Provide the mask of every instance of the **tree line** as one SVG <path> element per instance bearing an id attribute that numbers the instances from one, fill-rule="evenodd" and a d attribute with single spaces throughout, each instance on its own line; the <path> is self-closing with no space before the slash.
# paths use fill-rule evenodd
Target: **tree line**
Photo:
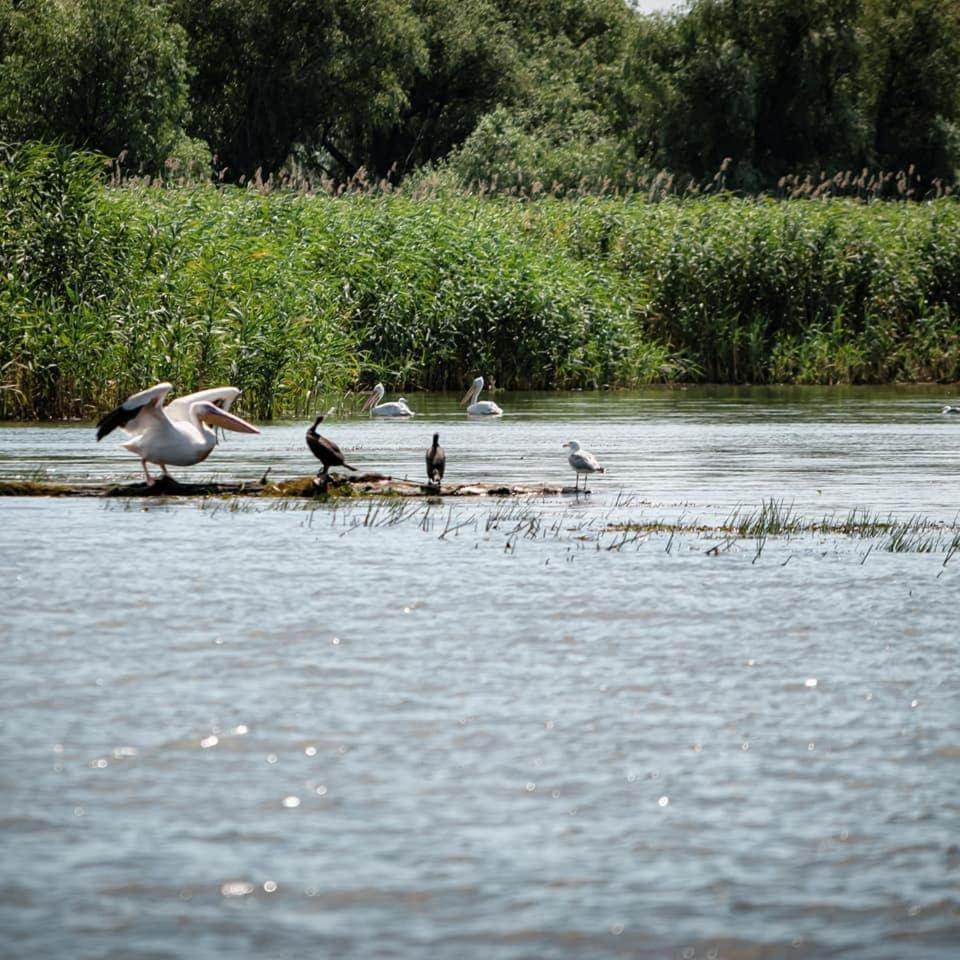
<path id="1" fill-rule="evenodd" d="M 0 0 L 0 139 L 61 141 L 121 158 L 125 170 L 149 175 L 215 177 L 234 182 L 298 171 L 339 184 L 361 176 L 391 184 L 445 170 L 463 186 L 517 186 L 547 191 L 631 189 L 642 175 L 664 169 L 699 182 L 722 176 L 723 186 L 753 192 L 773 189 L 784 178 L 868 169 L 909 171 L 912 180 L 952 182 L 960 165 L 960 4 L 925 0 L 695 0 L 669 14 L 642 15 L 622 0 L 168 0 Z"/>

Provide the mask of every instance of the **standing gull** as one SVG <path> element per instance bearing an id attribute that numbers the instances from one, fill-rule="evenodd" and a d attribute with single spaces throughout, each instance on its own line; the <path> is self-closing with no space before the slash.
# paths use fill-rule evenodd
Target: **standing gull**
<path id="1" fill-rule="evenodd" d="M 401 397 L 397 401 L 381 403 L 385 393 L 385 389 L 382 383 L 378 383 L 373 389 L 370 396 L 364 404 L 362 411 L 370 411 L 371 416 L 378 417 L 411 417 L 415 414 L 409 407 L 405 398 Z"/>
<path id="2" fill-rule="evenodd" d="M 579 476 L 584 474 L 584 492 L 587 492 L 587 475 L 593 473 L 605 473 L 605 468 L 600 464 L 592 453 L 582 449 L 577 441 L 571 440 L 561 446 L 570 449 L 568 460 L 576 475 L 576 489 L 579 489 Z"/>
<path id="3" fill-rule="evenodd" d="M 336 443 L 320 435 L 316 431 L 317 426 L 323 421 L 324 415 L 317 415 L 315 420 L 306 432 L 306 442 L 309 448 L 316 458 L 321 461 L 323 468 L 317 475 L 322 474 L 325 483 L 330 467 L 341 467 L 356 472 L 357 468 L 350 465 L 345 462 L 342 452 Z"/>
<path id="4" fill-rule="evenodd" d="M 461 401 L 461 406 L 466 406 L 466 413 L 471 416 L 499 416 L 503 414 L 503 410 L 493 401 L 479 401 L 479 396 L 484 386 L 484 380 L 483 376 L 478 376 L 472 383 Z"/>
<path id="5" fill-rule="evenodd" d="M 445 453 L 443 449 L 439 444 L 439 433 L 434 433 L 431 447 L 426 452 L 425 457 L 427 476 L 430 484 L 439 487 L 445 471 Z"/>

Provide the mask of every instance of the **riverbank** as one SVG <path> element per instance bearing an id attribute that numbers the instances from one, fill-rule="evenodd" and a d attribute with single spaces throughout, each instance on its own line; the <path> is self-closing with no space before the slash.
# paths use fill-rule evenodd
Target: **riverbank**
<path id="1" fill-rule="evenodd" d="M 641 198 L 520 201 L 453 195 L 413 198 L 385 193 L 336 197 L 225 188 L 103 187 L 84 157 L 38 150 L 0 174 L 0 191 L 13 214 L 0 225 L 0 264 L 6 281 L 0 293 L 0 418 L 90 417 L 144 384 L 170 379 L 180 392 L 223 381 L 243 388 L 240 411 L 257 419 L 303 414 L 357 386 L 383 380 L 389 390 L 460 389 L 478 372 L 506 389 L 602 388 L 666 382 L 775 383 L 872 383 L 960 380 L 960 204 L 949 199 L 920 204 L 750 200 L 724 196 L 650 203 Z"/>

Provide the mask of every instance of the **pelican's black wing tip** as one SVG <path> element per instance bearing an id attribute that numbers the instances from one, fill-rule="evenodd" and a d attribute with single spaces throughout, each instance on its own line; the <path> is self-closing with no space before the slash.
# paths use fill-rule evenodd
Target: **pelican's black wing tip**
<path id="1" fill-rule="evenodd" d="M 132 410 L 119 406 L 102 417 L 97 425 L 96 432 L 96 438 L 98 442 L 117 428 L 124 426 L 138 415 L 141 409 L 140 407 Z"/>

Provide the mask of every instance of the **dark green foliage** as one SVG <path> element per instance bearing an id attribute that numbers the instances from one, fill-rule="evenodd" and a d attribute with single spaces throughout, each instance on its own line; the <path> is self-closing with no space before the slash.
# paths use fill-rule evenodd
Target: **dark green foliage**
<path id="1" fill-rule="evenodd" d="M 874 158 L 883 166 L 904 169 L 915 164 L 927 175 L 951 178 L 960 160 L 960 4 L 927 0 L 864 0 L 865 70 L 868 94 L 867 110 L 872 116 Z"/>
<path id="2" fill-rule="evenodd" d="M 507 388 L 599 387 L 663 381 L 784 382 L 876 382 L 960 378 L 960 204 L 950 198 L 922 204 L 745 200 L 724 196 L 648 203 L 642 199 L 483 199 L 453 192 L 418 198 L 388 192 L 334 196 L 233 188 L 104 187 L 96 177 L 101 160 L 60 147 L 6 147 L 0 173 L 0 416 L 35 418 L 93 415 L 147 384 L 169 379 L 182 391 L 229 382 L 244 390 L 240 408 L 259 419 L 314 410 L 351 387 L 381 379 L 392 389 L 461 389 L 478 372 Z"/>
<path id="3" fill-rule="evenodd" d="M 696 0 L 687 16 L 670 21 L 656 21 L 636 33 L 628 77 L 639 112 L 655 112 L 653 140 L 655 160 L 671 170 L 685 171 L 701 178 L 716 171 L 726 156 L 738 165 L 739 186 L 755 189 L 757 175 L 768 182 L 787 172 L 824 166 L 860 167 L 863 159 L 863 135 L 856 80 L 860 60 L 856 34 L 860 0 L 814 0 L 800 4 L 787 0 Z"/>
<path id="4" fill-rule="evenodd" d="M 459 0 L 416 0 L 411 6 L 421 21 L 427 57 L 419 62 L 405 101 L 394 122 L 374 130 L 363 162 L 377 177 L 389 176 L 394 182 L 420 166 L 443 157 L 470 135 L 483 115 L 504 101 L 515 99 L 522 84 L 523 59 L 508 24 L 499 17 L 496 7 L 488 0 L 464 3 Z"/>
<path id="5" fill-rule="evenodd" d="M 365 179 L 397 185 L 442 166 L 476 189 L 574 194 L 630 192 L 639 179 L 666 168 L 675 178 L 753 194 L 776 189 L 782 177 L 821 178 L 839 170 L 886 169 L 893 173 L 889 196 L 915 199 L 956 179 L 960 156 L 960 4 L 929 0 L 694 0 L 671 14 L 643 16 L 626 0 L 214 0 L 0 0 L 0 138 L 60 140 L 123 158 L 123 173 L 146 173 L 172 181 L 216 177 L 227 183 L 300 179 L 344 185 Z M 897 174 L 913 166 L 908 189 Z"/>
<path id="6" fill-rule="evenodd" d="M 116 157 L 123 153 L 130 168 L 160 171 L 166 158 L 183 150 L 183 125 L 188 115 L 187 88 L 187 39 L 183 30 L 171 21 L 165 5 L 147 0 L 0 0 L 0 138 L 62 140 Z"/>
<path id="7" fill-rule="evenodd" d="M 279 170 L 292 152 L 299 151 L 309 165 L 346 180 L 368 161 L 372 138 L 397 124 L 408 102 L 411 85 L 426 61 L 427 51 L 421 23 L 405 0 L 207 0 L 172 0 L 173 12 L 189 34 L 195 71 L 192 89 L 194 108 L 193 132 L 207 140 L 230 179 L 249 178 L 260 168 L 264 177 Z"/>

